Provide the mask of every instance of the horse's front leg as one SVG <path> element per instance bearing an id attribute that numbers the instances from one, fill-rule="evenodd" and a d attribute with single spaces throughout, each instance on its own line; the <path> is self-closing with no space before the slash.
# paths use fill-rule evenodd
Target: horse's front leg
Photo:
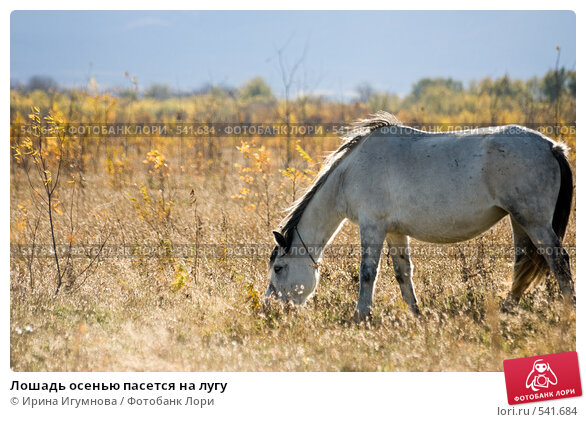
<path id="1" fill-rule="evenodd" d="M 366 223 L 359 223 L 361 242 L 361 246 L 360 287 L 359 296 L 355 315 L 355 319 L 364 320 L 371 315 L 376 278 L 378 270 L 381 252 L 386 234 L 381 225 L 372 222 Z"/>
<path id="2" fill-rule="evenodd" d="M 410 257 L 409 244 L 409 240 L 407 236 L 399 234 L 387 234 L 387 241 L 389 244 L 389 254 L 391 255 L 396 278 L 399 284 L 403 299 L 413 313 L 419 316 L 420 312 L 416 295 L 414 289 L 412 277 L 412 265 Z"/>

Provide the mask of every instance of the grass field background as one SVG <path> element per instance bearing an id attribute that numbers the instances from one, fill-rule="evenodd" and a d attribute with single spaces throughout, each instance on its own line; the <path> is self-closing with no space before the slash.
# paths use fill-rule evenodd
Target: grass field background
<path id="1" fill-rule="evenodd" d="M 438 123 L 440 130 L 453 124 L 555 123 L 554 138 L 563 140 L 571 147 L 570 162 L 575 166 L 575 99 L 567 89 L 552 100 L 540 91 L 532 95 L 530 81 L 499 79 L 465 89 L 437 79 L 403 99 L 381 94 L 350 104 L 316 98 L 296 99 L 287 104 L 261 90 L 243 89 L 231 96 L 220 89 L 187 97 L 158 98 L 108 92 L 92 84 L 82 91 L 11 90 L 11 121 L 14 129 L 21 125 L 50 127 L 46 134 L 11 132 L 11 368 L 16 371 L 501 371 L 502 359 L 575 350 L 576 332 L 575 310 L 560 303 L 556 282 L 549 276 L 528 293 L 513 315 L 498 312 L 511 284 L 513 255 L 508 218 L 472 241 L 437 249 L 413 240 L 414 281 L 423 315 L 414 318 L 404 304 L 387 257 L 383 256 L 375 296 L 373 320 L 364 325 L 351 322 L 359 287 L 359 255 L 351 248 L 326 258 L 321 266 L 321 281 L 316 294 L 303 308 L 262 303 L 268 280 L 268 260 L 273 241 L 271 230 L 277 227 L 286 207 L 309 185 L 325 153 L 341 142 L 335 137 L 294 138 L 186 136 L 166 137 L 99 137 L 67 135 L 64 128 L 75 123 L 152 122 L 349 122 L 382 108 L 395 113 L 405 123 Z M 334 245 L 359 245 L 358 229 L 347 222 L 334 240 Z M 575 215 L 573 211 L 565 240 L 575 274 Z M 235 254 L 234 245 L 255 245 L 260 252 Z M 58 247 L 59 275 L 52 247 L 53 239 Z M 41 250 L 45 253 L 30 254 L 32 244 Z"/>

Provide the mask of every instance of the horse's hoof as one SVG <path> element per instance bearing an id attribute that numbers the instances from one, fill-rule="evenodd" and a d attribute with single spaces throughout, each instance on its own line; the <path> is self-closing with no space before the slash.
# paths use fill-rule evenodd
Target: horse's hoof
<path id="1" fill-rule="evenodd" d="M 501 314 L 502 313 L 509 314 L 514 314 L 518 304 L 508 298 L 506 299 L 505 299 L 500 309 Z"/>
<path id="2" fill-rule="evenodd" d="M 420 316 L 421 314 L 420 308 L 419 308 L 418 304 L 416 304 L 412 306 L 411 305 L 410 309 L 412 313 L 416 316 Z"/>
<path id="3" fill-rule="evenodd" d="M 564 302 L 570 305 L 575 307 L 576 305 L 576 298 L 575 293 L 573 289 L 570 289 L 562 291 L 562 295 Z"/>
<path id="4" fill-rule="evenodd" d="M 372 318 L 372 312 L 368 311 L 369 312 L 363 312 L 357 309 L 356 309 L 353 316 L 353 321 L 356 323 L 366 322 Z"/>

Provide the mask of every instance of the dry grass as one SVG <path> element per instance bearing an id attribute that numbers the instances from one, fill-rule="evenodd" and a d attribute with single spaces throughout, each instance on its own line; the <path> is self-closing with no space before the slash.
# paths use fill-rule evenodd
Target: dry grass
<path id="1" fill-rule="evenodd" d="M 83 285 L 77 279 L 54 300 L 55 274 L 51 258 L 34 260 L 32 287 L 26 259 L 15 255 L 11 259 L 11 368 L 16 371 L 501 371 L 502 359 L 575 350 L 576 330 L 575 309 L 567 309 L 556 299 L 557 288 L 550 277 L 526 297 L 515 315 L 499 313 L 500 303 L 510 288 L 512 254 L 496 253 L 496 245 L 511 245 L 508 221 L 502 221 L 492 230 L 458 248 L 447 250 L 444 256 L 414 256 L 415 286 L 423 308 L 421 317 L 413 317 L 403 303 L 389 263 L 383 258 L 375 296 L 374 319 L 366 325 L 350 323 L 358 290 L 358 256 L 352 255 L 327 258 L 322 267 L 322 280 L 317 293 L 305 307 L 291 308 L 274 303 L 265 309 L 256 302 L 266 289 L 268 255 L 239 257 L 221 254 L 182 257 L 173 256 L 130 258 L 104 256 Z M 174 204 L 169 218 L 150 221 L 141 217 L 128 195 L 140 198 L 140 186 L 145 185 L 154 199 L 159 193 L 138 157 L 124 177 L 113 178 L 104 172 L 104 157 L 95 157 L 95 170 L 88 170 L 74 210 L 76 244 L 99 243 L 109 234 L 108 244 L 215 244 L 272 244 L 271 231 L 261 213 L 245 209 L 230 196 L 238 193 L 239 179 L 230 163 L 195 173 L 172 165 L 166 193 Z M 12 176 L 11 201 L 12 243 L 30 243 L 31 238 L 25 226 L 23 204 L 31 210 L 30 194 L 21 169 L 15 169 Z M 358 243 L 357 229 L 348 223 L 335 240 L 339 243 Z M 66 212 L 57 222 L 58 238 L 66 239 L 69 231 Z M 37 243 L 48 243 L 48 227 L 44 220 L 40 222 Z M 565 244 L 575 245 L 575 221 L 572 215 Z M 274 197 L 272 225 L 276 225 L 283 202 Z M 88 259 L 76 259 L 73 268 L 81 268 Z M 186 157 L 172 156 L 168 161 L 177 163 Z M 570 248 L 571 262 L 575 266 L 575 249 Z M 65 203 L 68 193 L 66 186 L 61 196 Z M 466 246 L 482 252 L 469 253 Z"/>

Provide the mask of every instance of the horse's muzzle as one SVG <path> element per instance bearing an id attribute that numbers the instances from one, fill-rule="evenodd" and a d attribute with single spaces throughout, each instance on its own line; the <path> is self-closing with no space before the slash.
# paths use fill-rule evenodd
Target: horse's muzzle
<path id="1" fill-rule="evenodd" d="M 275 298 L 279 297 L 277 296 L 277 292 L 275 288 L 272 283 L 269 282 L 269 283 L 265 296 L 266 297 L 265 301 L 265 305 L 268 305 L 269 301 L 271 297 Z"/>

